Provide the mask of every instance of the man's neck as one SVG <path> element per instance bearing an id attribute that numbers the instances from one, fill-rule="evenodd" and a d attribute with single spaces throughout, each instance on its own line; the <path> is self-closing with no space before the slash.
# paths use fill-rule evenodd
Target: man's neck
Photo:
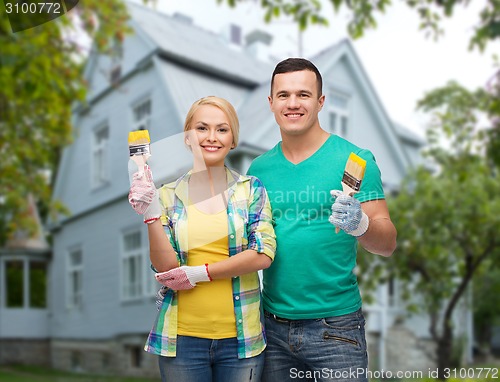
<path id="1" fill-rule="evenodd" d="M 313 155 L 326 141 L 331 135 L 318 126 L 318 128 L 312 129 L 300 135 L 282 135 L 282 151 L 286 158 L 291 162 L 295 164 L 299 163 Z"/>

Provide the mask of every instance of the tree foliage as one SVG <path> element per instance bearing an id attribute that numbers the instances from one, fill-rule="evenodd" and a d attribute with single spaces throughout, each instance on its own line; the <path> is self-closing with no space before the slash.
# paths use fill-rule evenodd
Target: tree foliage
<path id="1" fill-rule="evenodd" d="M 487 125 L 483 116 L 487 113 L 491 96 L 483 89 L 472 92 L 452 82 L 429 93 L 418 104 L 425 111 L 432 113 L 433 119 L 428 131 L 427 167 L 418 167 L 404 181 L 397 195 L 388 199 L 391 216 L 398 230 L 398 247 L 393 257 L 388 261 L 366 265 L 368 256 L 364 256 L 364 269 L 375 269 L 376 273 L 368 275 L 373 283 L 377 275 L 386 280 L 391 277 L 403 280 L 401 294 L 409 303 L 410 310 L 424 312 L 430 316 L 430 333 L 437 346 L 436 358 L 440 369 L 453 366 L 451 356 L 454 344 L 453 314 L 474 279 L 493 269 L 500 269 L 500 199 L 497 194 L 500 187 L 500 174 L 485 150 Z"/>
<path id="2" fill-rule="evenodd" d="M 34 230 L 32 220 L 28 211 L 27 194 L 34 195 L 43 211 L 63 209 L 56 203 L 50 203 L 52 178 L 62 149 L 72 138 L 71 118 L 72 106 L 76 102 L 84 100 L 86 86 L 82 74 L 83 63 L 79 39 L 68 38 L 76 25 L 81 22 L 84 31 L 93 39 L 95 49 L 106 52 L 114 40 L 120 41 L 127 30 L 126 23 L 128 18 L 124 4 L 119 0 L 102 1 L 86 0 L 62 17 L 34 28 L 12 34 L 4 6 L 0 3 L 0 157 L 0 246 L 12 232 L 18 229 Z"/>

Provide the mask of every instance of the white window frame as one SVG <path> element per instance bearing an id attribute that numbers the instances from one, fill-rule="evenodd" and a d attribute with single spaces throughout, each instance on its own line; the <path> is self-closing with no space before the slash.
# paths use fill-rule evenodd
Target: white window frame
<path id="1" fill-rule="evenodd" d="M 148 297 L 154 297 L 160 286 L 154 276 L 149 256 L 149 249 L 147 239 L 147 235 L 142 226 L 140 227 L 131 227 L 122 231 L 120 239 L 121 256 L 120 257 L 120 295 L 122 301 L 132 301 Z M 136 248 L 126 249 L 125 237 L 132 234 L 138 234 L 140 243 Z M 129 264 L 134 264 L 136 268 L 135 275 L 140 278 L 132 286 L 128 281 Z M 135 294 L 129 292 L 135 291 Z"/>
<path id="2" fill-rule="evenodd" d="M 93 130 L 91 149 L 91 176 L 93 188 L 99 188 L 109 183 L 109 163 L 108 159 L 110 129 L 108 123 L 103 123 Z M 100 139 L 99 135 L 104 132 L 107 132 L 106 139 Z"/>
<path id="3" fill-rule="evenodd" d="M 350 128 L 352 122 L 351 119 L 351 98 L 348 94 L 334 90 L 330 91 L 330 100 L 328 104 L 328 126 L 330 132 L 344 138 L 347 138 Z M 342 105 L 334 100 L 340 98 L 346 104 Z"/>
<path id="4" fill-rule="evenodd" d="M 67 287 L 65 288 L 66 292 L 66 305 L 68 309 L 82 309 L 83 305 L 83 290 L 84 254 L 81 246 L 75 246 L 67 249 L 66 270 L 66 279 Z M 72 255 L 78 252 L 80 253 L 80 262 L 75 265 L 72 261 Z M 78 280 L 75 284 L 75 275 Z"/>
<path id="5" fill-rule="evenodd" d="M 132 120 L 132 130 L 150 130 L 150 124 L 152 112 L 152 98 L 149 96 L 147 96 L 142 98 L 131 106 Z"/>

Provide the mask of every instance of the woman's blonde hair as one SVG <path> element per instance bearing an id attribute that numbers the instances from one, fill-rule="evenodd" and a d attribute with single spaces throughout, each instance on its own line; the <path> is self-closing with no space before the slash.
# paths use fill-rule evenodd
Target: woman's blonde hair
<path id="1" fill-rule="evenodd" d="M 227 118 L 229 122 L 230 127 L 233 137 L 233 142 L 234 148 L 238 145 L 239 133 L 239 122 L 236 111 L 230 102 L 222 98 L 214 96 L 208 96 L 200 99 L 194 102 L 191 107 L 186 116 L 184 127 L 184 133 L 191 129 L 190 128 L 195 112 L 203 105 L 209 105 L 214 106 L 218 108 L 223 111 Z"/>

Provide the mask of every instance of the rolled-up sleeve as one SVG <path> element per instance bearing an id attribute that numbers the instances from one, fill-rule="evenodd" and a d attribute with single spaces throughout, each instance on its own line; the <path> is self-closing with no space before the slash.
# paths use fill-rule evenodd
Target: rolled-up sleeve
<path id="1" fill-rule="evenodd" d="M 276 249 L 276 238 L 273 225 L 271 205 L 266 191 L 261 181 L 255 177 L 251 177 L 251 190 L 250 194 L 247 229 L 248 241 L 248 249 L 253 249 L 259 253 L 263 253 L 274 260 Z"/>

